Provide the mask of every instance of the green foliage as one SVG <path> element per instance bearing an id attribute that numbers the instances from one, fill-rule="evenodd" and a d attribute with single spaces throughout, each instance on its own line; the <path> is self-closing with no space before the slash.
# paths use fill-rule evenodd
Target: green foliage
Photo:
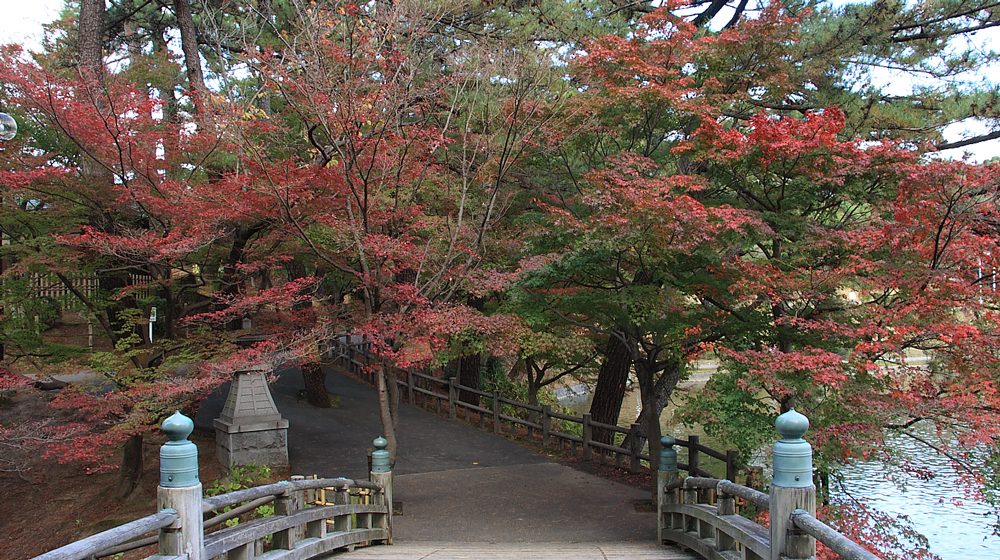
<path id="1" fill-rule="evenodd" d="M 707 434 L 737 449 L 742 457 L 750 457 L 773 442 L 775 413 L 772 401 L 769 396 L 747 388 L 743 371 L 731 364 L 732 367 L 720 367 L 703 389 L 692 393 L 676 413 L 679 421 L 688 426 L 701 425 Z"/>
<path id="2" fill-rule="evenodd" d="M 234 466 L 226 477 L 220 480 L 216 480 L 211 487 L 206 488 L 204 492 L 207 497 L 222 495 L 253 487 L 267 481 L 271 475 L 271 469 L 265 465 L 253 464 L 242 466 Z M 250 519 L 267 517 L 274 514 L 274 506 L 272 502 L 255 508 L 254 513 L 250 515 Z M 238 517 L 225 521 L 227 527 L 235 526 L 241 521 Z M 233 508 L 227 507 L 222 511 L 227 512 Z"/>

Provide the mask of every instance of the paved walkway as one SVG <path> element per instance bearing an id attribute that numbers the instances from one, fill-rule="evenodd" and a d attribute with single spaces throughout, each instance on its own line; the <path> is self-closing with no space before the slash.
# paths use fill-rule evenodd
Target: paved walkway
<path id="1" fill-rule="evenodd" d="M 599 478 L 556 463 L 500 436 L 484 432 L 404 404 L 400 406 L 399 443 L 394 481 L 394 500 L 402 503 L 402 515 L 394 517 L 394 540 L 400 544 L 454 542 L 463 543 L 604 543 L 656 541 L 655 513 L 636 513 L 633 503 L 648 498 L 650 493 Z M 329 391 L 340 396 L 340 408 L 317 409 L 297 400 L 304 383 L 298 368 L 284 369 L 271 387 L 275 403 L 289 423 L 289 456 L 293 474 L 368 479 L 366 450 L 381 432 L 375 390 L 331 370 L 326 380 Z M 222 407 L 227 385 L 203 404 L 195 424 L 208 428 Z M 429 552 L 411 557 L 453 558 L 429 543 Z M 587 550 L 599 551 L 603 548 L 593 544 Z M 581 551 L 580 558 L 590 557 Z"/>
<path id="2" fill-rule="evenodd" d="M 529 544 L 517 543 L 453 543 L 420 542 L 398 544 L 391 546 L 377 546 L 357 549 L 352 552 L 336 556 L 342 560 L 457 560 L 461 559 L 520 560 L 550 560 L 561 559 L 584 560 L 693 560 L 693 556 L 674 548 L 659 547 L 654 543 L 533 543 Z"/>

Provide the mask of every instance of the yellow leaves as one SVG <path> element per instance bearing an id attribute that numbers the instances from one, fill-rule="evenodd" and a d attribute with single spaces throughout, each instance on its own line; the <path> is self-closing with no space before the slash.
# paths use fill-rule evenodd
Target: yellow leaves
<path id="1" fill-rule="evenodd" d="M 244 112 L 242 116 L 242 121 L 247 121 L 259 119 L 270 119 L 270 117 L 261 109 L 255 105 L 250 105 Z"/>

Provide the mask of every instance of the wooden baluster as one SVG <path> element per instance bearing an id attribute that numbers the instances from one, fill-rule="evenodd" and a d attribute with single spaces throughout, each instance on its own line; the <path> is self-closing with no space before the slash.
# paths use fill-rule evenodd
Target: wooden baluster
<path id="1" fill-rule="evenodd" d="M 591 414 L 586 412 L 583 416 L 583 457 L 584 461 L 592 461 L 592 437 Z"/>
<path id="2" fill-rule="evenodd" d="M 342 533 L 350 532 L 352 528 L 351 523 L 351 514 L 343 514 L 334 516 L 333 524 L 335 532 Z M 344 485 L 336 489 L 333 499 L 335 505 L 350 505 L 350 490 L 346 483 Z"/>
<path id="3" fill-rule="evenodd" d="M 697 504 L 699 492 L 697 488 L 688 488 L 686 482 L 683 491 L 683 503 L 687 505 Z M 696 518 L 685 516 L 683 522 L 683 526 L 682 530 L 685 532 L 696 532 L 698 529 L 698 522 Z"/>
<path id="4" fill-rule="evenodd" d="M 717 503 L 717 515 L 721 516 L 736 515 L 735 497 L 725 493 L 721 488 L 717 487 L 716 491 Z M 737 541 L 724 531 L 717 529 L 716 541 L 718 550 L 722 551 L 737 550 Z"/>
<path id="5" fill-rule="evenodd" d="M 288 485 L 288 489 L 274 501 L 274 514 L 277 516 L 289 516 L 293 515 L 302 508 L 303 492 L 295 490 L 291 483 L 286 481 Z M 303 526 L 294 526 L 277 532 L 273 536 L 273 545 L 275 549 L 289 550 L 293 550 L 301 534 L 305 534 Z"/>
<path id="6" fill-rule="evenodd" d="M 415 406 L 415 393 L 414 389 L 415 377 L 411 368 L 407 368 L 406 372 L 407 376 L 407 394 L 408 404 L 411 406 Z"/>

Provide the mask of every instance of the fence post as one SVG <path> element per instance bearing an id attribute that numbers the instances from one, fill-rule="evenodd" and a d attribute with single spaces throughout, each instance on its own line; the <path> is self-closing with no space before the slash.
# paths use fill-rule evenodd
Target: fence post
<path id="1" fill-rule="evenodd" d="M 371 375 L 371 380 L 374 381 L 374 374 L 371 370 L 369 360 L 369 351 L 367 339 L 367 335 L 363 334 L 362 337 L 362 341 L 361 350 L 363 355 L 364 361 L 364 371 L 366 375 L 369 374 Z"/>
<path id="2" fill-rule="evenodd" d="M 738 454 L 738 450 L 726 450 L 726 479 L 736 483 L 738 474 L 737 462 Z"/>
<path id="3" fill-rule="evenodd" d="M 676 491 L 667 492 L 666 487 L 678 479 L 677 452 L 672 448 L 676 440 L 670 436 L 662 436 L 657 475 L 657 539 L 660 544 L 664 544 L 663 537 L 663 531 L 673 529 L 672 514 L 663 512 L 664 505 L 677 503 Z"/>
<path id="4" fill-rule="evenodd" d="M 384 503 L 387 509 L 383 524 L 388 533 L 386 544 L 392 544 L 392 516 L 393 508 L 392 477 L 389 452 L 385 450 L 388 442 L 383 437 L 378 437 L 372 442 L 376 449 L 372 454 L 372 466 L 370 474 L 370 480 L 383 488 L 382 495 Z"/>
<path id="5" fill-rule="evenodd" d="M 448 377 L 448 394 L 449 416 L 450 420 L 455 420 L 457 417 L 457 404 L 458 398 L 457 394 L 456 381 L 455 377 Z M 466 419 L 468 419 L 468 409 L 466 409 Z"/>
<path id="6" fill-rule="evenodd" d="M 816 514 L 815 487 L 812 482 L 812 452 L 810 444 L 801 438 L 809 426 L 808 418 L 792 409 L 776 418 L 775 426 L 783 438 L 773 446 L 773 477 L 770 493 L 770 528 L 771 560 L 778 560 L 782 557 L 789 559 L 812 559 L 816 553 L 815 539 L 795 527 L 790 515 L 794 510 L 801 509 L 812 515 Z"/>
<path id="7" fill-rule="evenodd" d="M 543 405 L 542 418 L 542 437 L 542 441 L 543 447 L 547 447 L 551 445 L 551 432 L 552 426 L 551 405 Z"/>
<path id="8" fill-rule="evenodd" d="M 591 446 L 593 429 L 591 423 L 591 414 L 586 412 L 583 416 L 583 457 L 584 461 L 592 461 L 592 448 Z"/>
<path id="9" fill-rule="evenodd" d="M 630 466 L 629 471 L 635 473 L 640 471 L 640 459 L 639 457 L 641 450 L 639 442 L 639 435 L 641 428 L 640 424 L 632 423 L 630 427 L 629 437 L 630 445 Z"/>
<path id="10" fill-rule="evenodd" d="M 194 429 L 193 421 L 178 411 L 163 422 L 161 428 L 169 441 L 162 446 L 160 452 L 160 483 L 157 489 L 158 509 L 174 509 L 180 518 L 171 526 L 160 531 L 159 542 L 159 554 L 165 556 L 187 555 L 188 560 L 204 560 L 204 533 L 202 509 L 202 485 L 198 477 L 198 447 L 187 439 Z"/>
<path id="11" fill-rule="evenodd" d="M 501 414 L 502 410 L 500 398 L 502 393 L 498 390 L 493 390 L 493 403 L 494 425 L 494 434 L 502 434 Z"/>
<path id="12" fill-rule="evenodd" d="M 408 367 L 406 370 L 407 380 L 407 394 L 408 404 L 415 407 L 415 391 L 414 387 L 415 381 L 415 377 L 411 368 Z"/>
<path id="13" fill-rule="evenodd" d="M 689 476 L 695 477 L 699 476 L 698 471 L 700 467 L 700 456 L 698 447 L 700 444 L 700 436 L 694 435 L 690 435 L 688 438 L 688 470 Z"/>

